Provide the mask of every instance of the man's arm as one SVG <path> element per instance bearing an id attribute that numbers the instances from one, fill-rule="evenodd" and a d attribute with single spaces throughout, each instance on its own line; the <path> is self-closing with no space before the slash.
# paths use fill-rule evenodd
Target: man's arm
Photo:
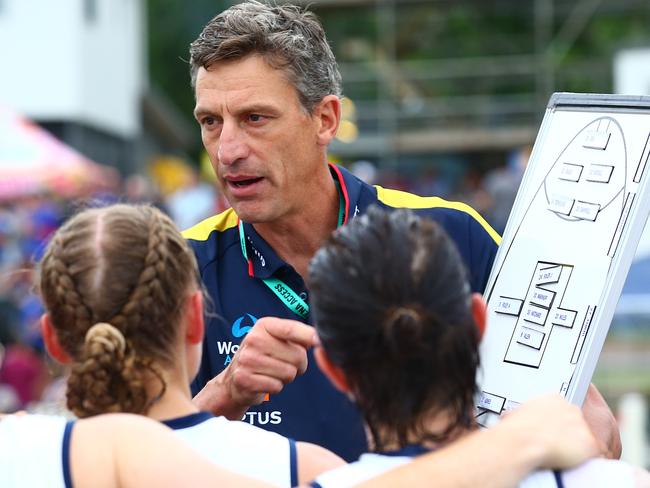
<path id="1" fill-rule="evenodd" d="M 307 367 L 307 350 L 315 344 L 316 334 L 312 327 L 296 321 L 271 317 L 260 318 L 245 338 L 229 366 L 213 379 L 195 396 L 193 401 L 198 408 L 219 415 L 223 415 L 232 420 L 240 420 L 250 406 L 260 404 L 267 394 L 275 394 L 280 392 L 284 386 L 294 380 L 297 375 L 304 373 Z"/>
<path id="2" fill-rule="evenodd" d="M 422 487 L 429 486 L 457 488 L 462 487 L 502 488 L 513 487 L 530 472 L 536 469 L 554 468 L 561 469 L 574 466 L 598 454 L 598 446 L 578 407 L 573 406 L 557 395 L 550 395 L 528 402 L 507 416 L 495 426 L 489 429 L 475 432 L 442 449 L 418 458 L 413 462 L 390 471 L 361 485 L 367 488 L 375 488 L 399 486 Z"/>

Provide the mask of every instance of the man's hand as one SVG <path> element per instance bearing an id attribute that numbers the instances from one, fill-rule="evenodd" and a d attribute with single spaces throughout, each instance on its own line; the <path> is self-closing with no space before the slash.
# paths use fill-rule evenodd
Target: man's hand
<path id="1" fill-rule="evenodd" d="M 316 343 L 316 333 L 312 327 L 296 321 L 271 317 L 265 317 L 258 320 L 242 342 L 230 365 L 216 377 L 212 379 L 194 399 L 194 403 L 200 408 L 231 419 L 240 420 L 250 406 L 260 404 L 267 394 L 277 394 L 298 375 L 304 373 L 307 368 L 307 350 Z"/>
<path id="2" fill-rule="evenodd" d="M 622 451 L 622 446 L 617 422 L 611 410 L 600 393 L 594 385 L 590 384 L 582 407 L 582 411 L 586 421 L 595 437 L 596 437 L 601 445 L 601 454 L 606 457 L 612 459 L 619 459 Z"/>
<path id="3" fill-rule="evenodd" d="M 504 417 L 501 423 L 496 426 L 512 439 L 519 435 L 525 437 L 518 443 L 521 449 L 530 449 L 532 464 L 529 469 L 538 468 L 561 469 L 569 468 L 581 463 L 588 459 L 600 455 L 599 442 L 594 436 L 583 416 L 580 408 L 569 403 L 563 398 L 558 395 L 546 395 L 525 403 Z"/>

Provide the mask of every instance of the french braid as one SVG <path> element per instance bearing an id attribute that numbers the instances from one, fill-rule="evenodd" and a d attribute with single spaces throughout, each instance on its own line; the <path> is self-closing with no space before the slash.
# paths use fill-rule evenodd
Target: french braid
<path id="1" fill-rule="evenodd" d="M 50 264 L 44 272 L 44 278 L 52 284 L 53 291 L 60 305 L 57 309 L 57 315 L 56 320 L 62 322 L 75 323 L 82 327 L 89 325 L 91 318 L 91 312 L 85 305 L 72 277 L 71 277 L 65 257 L 66 242 L 68 237 L 65 233 L 61 233 L 53 238 L 46 254 L 43 260 L 49 260 Z"/>

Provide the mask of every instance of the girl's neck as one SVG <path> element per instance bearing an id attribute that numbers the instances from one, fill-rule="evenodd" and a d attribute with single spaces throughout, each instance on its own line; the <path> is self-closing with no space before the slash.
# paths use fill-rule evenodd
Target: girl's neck
<path id="1" fill-rule="evenodd" d="M 180 392 L 174 388 L 168 387 L 166 393 L 157 401 L 151 406 L 147 413 L 147 417 L 157 420 L 168 420 L 174 418 L 182 417 L 200 411 L 185 394 Z"/>
<path id="2" fill-rule="evenodd" d="M 458 428 L 450 433 L 446 440 L 442 442 L 435 442 L 426 439 L 422 433 L 417 433 L 413 432 L 408 435 L 405 443 L 403 444 L 398 441 L 399 437 L 390 425 L 380 430 L 380 435 L 386 440 L 381 449 L 382 452 L 391 452 L 400 450 L 409 445 L 417 445 L 432 450 L 439 449 L 471 432 L 473 428 Z M 435 416 L 427 422 L 420 424 L 425 427 L 422 432 L 440 433 L 444 431 L 449 424 L 448 416 L 440 414 Z M 372 441 L 370 443 L 372 450 L 378 450 Z M 368 428 L 368 438 L 373 439 Z"/>
<path id="3" fill-rule="evenodd" d="M 150 418 L 157 420 L 165 420 L 185 416 L 199 411 L 199 409 L 193 404 L 189 387 L 186 377 L 181 371 L 176 374 L 170 374 L 165 376 L 166 387 L 165 394 L 151 405 L 146 415 Z M 150 383 L 151 387 L 149 394 L 152 397 L 158 394 L 160 387 L 159 380 L 155 380 Z"/>

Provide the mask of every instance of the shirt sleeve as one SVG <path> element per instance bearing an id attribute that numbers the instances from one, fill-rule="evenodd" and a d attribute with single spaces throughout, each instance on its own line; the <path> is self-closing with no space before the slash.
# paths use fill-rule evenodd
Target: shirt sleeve
<path id="1" fill-rule="evenodd" d="M 470 216 L 468 216 L 469 226 L 469 235 L 471 251 L 471 261 L 469 264 L 470 282 L 473 292 L 484 293 L 498 248 L 497 242 L 479 222 Z"/>

